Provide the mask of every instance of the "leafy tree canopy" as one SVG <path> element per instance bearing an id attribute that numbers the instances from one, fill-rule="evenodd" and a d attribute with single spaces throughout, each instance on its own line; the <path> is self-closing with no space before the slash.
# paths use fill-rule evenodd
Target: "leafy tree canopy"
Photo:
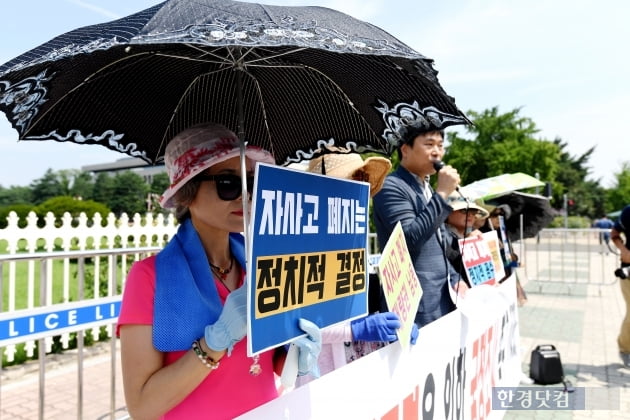
<path id="1" fill-rule="evenodd" d="M 29 204 L 33 203 L 33 193 L 31 188 L 23 186 L 13 186 L 9 188 L 0 187 L 0 206 L 3 206 L 19 204 Z"/>
<path id="2" fill-rule="evenodd" d="M 541 179 L 551 179 L 555 174 L 560 153 L 559 149 L 554 144 L 534 137 L 539 131 L 531 119 L 519 116 L 518 108 L 505 114 L 499 114 L 498 107 L 479 113 L 469 111 L 469 116 L 475 124 L 465 127 L 467 137 L 462 136 L 456 132 L 448 134 L 448 145 L 445 155 L 444 160 L 458 169 L 464 185 L 474 181 L 506 173 L 523 172 L 533 176 L 537 173 Z"/>
<path id="3" fill-rule="evenodd" d="M 589 171 L 589 162 L 596 145 L 580 156 L 572 156 L 568 151 L 568 144 L 557 138 L 552 141 L 537 137 L 539 130 L 531 119 L 520 115 L 520 108 L 504 113 L 499 113 L 498 106 L 480 113 L 470 110 L 468 114 L 474 124 L 466 127 L 463 135 L 457 132 L 448 134 L 448 145 L 444 160 L 458 169 L 464 185 L 471 182 L 500 174 L 520 172 L 539 177 L 542 181 L 550 184 L 553 193 L 551 204 L 558 209 L 563 209 L 567 203 L 573 203 L 566 208 L 569 215 L 579 215 L 593 218 L 599 217 L 607 206 L 604 202 L 605 191 L 598 181 L 588 179 Z"/>
<path id="4" fill-rule="evenodd" d="M 141 176 L 134 172 L 130 171 L 125 171 L 117 174 L 114 178 L 112 195 L 108 203 L 107 203 L 114 213 L 118 215 L 126 213 L 130 216 L 136 213 L 144 214 L 147 210 L 147 198 L 150 188 Z"/>
<path id="5" fill-rule="evenodd" d="M 612 189 L 607 191 L 606 200 L 607 204 L 604 208 L 606 212 L 610 212 L 620 210 L 625 206 L 630 204 L 630 161 L 623 162 L 620 172 L 615 173 L 616 182 Z"/>
<path id="6" fill-rule="evenodd" d="M 67 174 L 62 171 L 58 172 L 54 172 L 52 169 L 48 169 L 42 178 L 37 179 L 30 185 L 33 193 L 33 204 L 39 204 L 53 197 L 69 195 L 69 183 L 67 178 Z"/>

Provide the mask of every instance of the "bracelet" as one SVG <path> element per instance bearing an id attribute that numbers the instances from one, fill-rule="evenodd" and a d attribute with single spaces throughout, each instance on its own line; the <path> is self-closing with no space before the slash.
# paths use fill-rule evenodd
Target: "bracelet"
<path id="1" fill-rule="evenodd" d="M 202 350 L 198 340 L 194 340 L 192 344 L 192 349 L 197 356 L 204 365 L 209 369 L 214 370 L 218 368 L 220 364 L 220 361 L 215 361 Z"/>

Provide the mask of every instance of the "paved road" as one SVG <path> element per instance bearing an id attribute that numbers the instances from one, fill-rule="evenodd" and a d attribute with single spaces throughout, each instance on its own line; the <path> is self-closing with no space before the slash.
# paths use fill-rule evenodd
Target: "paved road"
<path id="1" fill-rule="evenodd" d="M 579 411 L 508 411 L 504 419 L 605 419 L 612 420 L 630 419 L 630 369 L 623 366 L 619 357 L 616 340 L 625 311 L 625 306 L 619 287 L 619 280 L 602 283 L 600 269 L 591 265 L 591 273 L 585 277 L 595 280 L 596 286 L 588 283 L 567 285 L 557 282 L 540 281 L 534 278 L 527 279 L 522 273 L 520 277 L 525 284 L 528 300 L 519 310 L 520 334 L 524 373 L 528 376 L 531 351 L 539 344 L 553 344 L 560 353 L 565 375 L 575 387 L 586 387 L 587 407 L 598 409 Z M 526 380 L 521 385 L 544 387 L 528 384 Z M 545 387 L 556 387 L 559 385 L 549 385 Z"/>
<path id="2" fill-rule="evenodd" d="M 67 354 L 63 356 L 54 355 L 49 357 L 45 379 L 44 402 L 44 418 L 53 420 L 79 419 L 78 398 L 78 367 L 76 354 Z M 102 343 L 86 350 L 83 365 L 83 397 L 82 419 L 109 419 L 112 405 L 110 379 L 112 373 L 110 343 Z M 37 369 L 38 363 L 34 362 L 25 368 L 12 369 L 3 371 L 0 398 L 0 419 L 31 420 L 39 418 L 39 374 Z M 113 395 L 115 395 L 114 407 L 116 411 L 114 419 L 126 416 L 120 368 L 119 349 L 117 353 L 115 372 L 117 378 Z"/>

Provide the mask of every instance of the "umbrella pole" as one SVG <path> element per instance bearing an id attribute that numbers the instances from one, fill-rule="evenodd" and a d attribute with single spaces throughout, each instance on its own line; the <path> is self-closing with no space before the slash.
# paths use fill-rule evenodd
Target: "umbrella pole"
<path id="1" fill-rule="evenodd" d="M 239 58 L 236 69 L 237 75 L 237 101 L 238 123 L 238 131 L 237 135 L 240 140 L 240 152 L 241 174 L 243 213 L 243 223 L 245 243 L 245 257 L 246 269 L 248 269 L 248 265 L 251 254 L 249 236 L 250 238 L 249 225 L 249 198 L 247 188 L 247 178 L 246 155 L 245 153 L 246 145 L 244 123 L 243 97 L 242 94 L 242 72 L 244 71 L 242 65 L 242 60 Z"/>
<path id="2" fill-rule="evenodd" d="M 249 229 L 250 225 L 249 220 L 249 198 L 247 188 L 246 146 L 244 124 L 243 98 L 242 95 L 242 75 L 244 70 L 242 61 L 240 58 L 240 49 L 235 52 L 239 57 L 236 68 L 237 74 L 237 101 L 238 123 L 238 131 L 237 135 L 240 140 L 240 153 L 242 194 L 243 210 L 243 220 L 245 248 L 245 268 L 249 273 L 250 268 L 249 264 L 251 256 L 250 239 L 251 233 Z M 252 356 L 253 361 L 250 367 L 250 374 L 254 375 L 258 375 L 261 368 L 259 364 L 259 355 L 257 354 Z M 247 311 L 249 319 L 250 308 L 249 303 Z M 247 335 L 251 338 L 249 331 Z"/>

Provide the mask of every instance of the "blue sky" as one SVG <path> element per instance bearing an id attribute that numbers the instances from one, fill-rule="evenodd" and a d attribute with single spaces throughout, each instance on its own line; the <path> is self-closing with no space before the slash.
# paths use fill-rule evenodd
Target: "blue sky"
<path id="1" fill-rule="evenodd" d="M 318 5 L 334 8 L 381 27 L 426 56 L 434 59 L 441 84 L 463 110 L 482 111 L 497 105 L 502 113 L 521 107 L 520 116 L 531 118 L 540 130 L 539 137 L 549 140 L 559 137 L 569 145 L 568 149 L 573 156 L 579 156 L 596 144 L 596 150 L 590 161 L 591 179 L 600 179 L 602 187 L 610 187 L 623 162 L 630 162 L 630 145 L 624 112 L 630 111 L 630 24 L 630 2 L 623 0 L 451 0 L 447 1 L 405 0 L 376 0 L 298 1 L 268 0 L 262 3 L 292 5 Z M 82 26 L 113 20 L 157 4 L 158 0 L 22 0 L 1 2 L 2 23 L 0 27 L 0 64 L 62 33 Z M 85 165 L 110 162 L 126 156 L 98 146 L 83 146 L 53 142 L 17 141 L 17 132 L 11 128 L 4 114 L 0 114 L 0 186 L 27 185 L 44 174 L 46 170 L 79 169 Z"/>

